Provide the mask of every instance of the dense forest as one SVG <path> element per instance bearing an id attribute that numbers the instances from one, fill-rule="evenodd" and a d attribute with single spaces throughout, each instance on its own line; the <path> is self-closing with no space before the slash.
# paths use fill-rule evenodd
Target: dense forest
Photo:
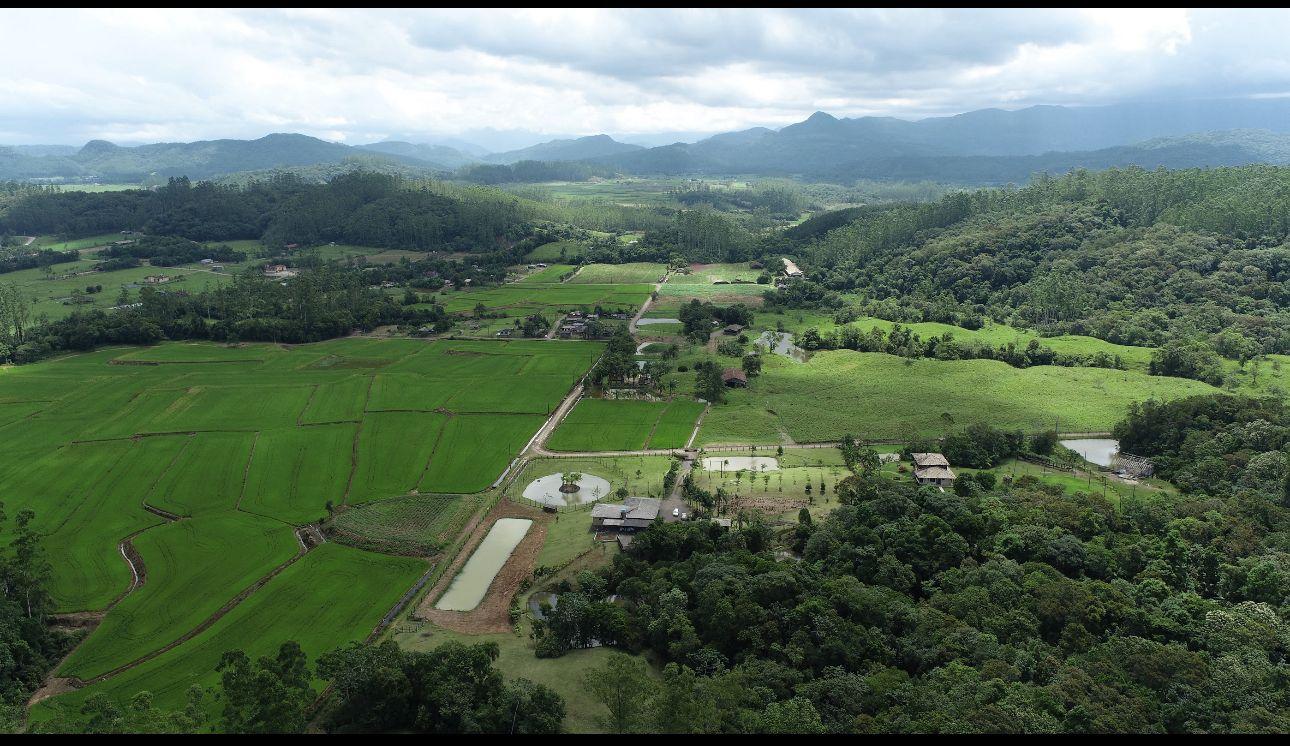
<path id="1" fill-rule="evenodd" d="M 1115 509 L 1097 493 L 1066 494 L 1025 477 L 1001 484 L 975 478 L 948 494 L 876 476 L 876 456 L 856 458 L 852 474 L 835 488 L 844 505 L 821 520 L 804 511 L 786 537 L 755 521 L 732 533 L 712 523 L 658 524 L 637 536 L 630 549 L 600 573 L 584 573 L 568 587 L 540 633 L 538 655 L 560 655 L 596 640 L 657 657 L 664 664 L 662 681 L 640 676 L 628 658 L 608 668 L 617 687 L 636 686 L 634 702 L 604 700 L 624 730 L 654 732 L 941 732 L 1284 732 L 1290 725 L 1286 682 L 1290 629 L 1280 612 L 1290 594 L 1286 532 L 1290 527 L 1290 487 L 1283 468 L 1290 421 L 1280 404 L 1214 396 L 1136 410 L 1117 428 L 1119 436 L 1181 475 L 1193 458 L 1218 460 L 1201 481 L 1183 479 L 1184 497 L 1165 499 L 1144 494 Z M 787 540 L 796 556 L 775 553 Z M 959 438 L 987 437 L 970 429 Z"/>
<path id="2" fill-rule="evenodd" d="M 429 250 L 491 251 L 525 235 L 527 221 L 532 219 L 519 199 L 500 192 L 433 182 L 408 182 L 396 176 L 361 171 L 341 174 L 324 184 L 308 183 L 291 174 L 283 174 L 244 186 L 224 185 L 175 178 L 159 189 L 94 193 L 42 191 L 12 202 L 0 215 L 0 234 L 83 236 L 126 229 L 199 241 L 261 239 L 270 245 L 337 243 Z"/>
<path id="3" fill-rule="evenodd" d="M 855 292 L 886 305 L 893 320 L 958 322 L 975 316 L 1051 332 L 1085 334 L 1128 345 L 1161 345 L 1168 340 L 1230 332 L 1268 354 L 1290 351 L 1290 261 L 1290 172 L 1269 166 L 1174 172 L 1128 169 L 1038 179 L 1025 189 L 958 192 L 931 203 L 876 206 L 848 212 L 849 223 L 820 234 L 799 230 L 797 245 L 810 274 L 828 288 Z"/>

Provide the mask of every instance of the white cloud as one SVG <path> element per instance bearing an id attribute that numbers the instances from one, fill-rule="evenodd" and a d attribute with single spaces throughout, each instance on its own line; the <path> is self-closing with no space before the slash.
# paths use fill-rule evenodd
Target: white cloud
<path id="1" fill-rule="evenodd" d="M 1278 95 L 1290 91 L 1290 15 L 1283 11 L 1086 10 L 515 10 L 0 10 L 6 45 L 4 74 L 0 76 L 0 137 L 10 142 L 81 142 L 95 137 L 127 142 L 261 136 L 270 131 L 297 131 L 353 143 L 389 137 L 417 140 L 487 129 L 555 134 L 702 132 L 791 123 L 820 108 L 839 115 L 879 114 L 914 118 L 993 106 L 1111 103 L 1136 98 L 1197 98 L 1236 95 Z"/>

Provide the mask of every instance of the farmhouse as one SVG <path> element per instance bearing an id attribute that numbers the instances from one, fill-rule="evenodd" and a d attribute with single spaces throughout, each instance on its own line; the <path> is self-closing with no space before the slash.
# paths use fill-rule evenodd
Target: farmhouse
<path id="1" fill-rule="evenodd" d="M 916 482 L 921 485 L 933 485 L 941 487 L 951 486 L 956 476 L 949 467 L 949 463 L 945 456 L 939 453 L 913 453 L 911 455 L 914 465 L 913 473 Z"/>
<path id="2" fill-rule="evenodd" d="M 274 278 L 288 278 L 297 276 L 297 272 L 288 268 L 287 266 L 280 264 L 272 264 L 264 267 L 263 273 L 265 277 Z"/>
<path id="3" fill-rule="evenodd" d="M 785 257 L 781 259 L 784 265 L 784 274 L 789 278 L 800 278 L 804 276 L 804 274 L 796 264 L 791 260 Z"/>
<path id="4" fill-rule="evenodd" d="M 747 387 L 747 377 L 743 370 L 736 368 L 725 368 L 722 373 L 722 381 L 728 387 Z"/>
<path id="5" fill-rule="evenodd" d="M 739 324 L 729 324 L 723 330 L 723 334 L 731 336 L 737 335 L 743 331 L 744 327 Z"/>
<path id="6" fill-rule="evenodd" d="M 592 510 L 592 525 L 594 530 L 632 533 L 649 527 L 659 516 L 662 501 L 656 498 L 628 497 L 620 504 L 595 504 Z"/>

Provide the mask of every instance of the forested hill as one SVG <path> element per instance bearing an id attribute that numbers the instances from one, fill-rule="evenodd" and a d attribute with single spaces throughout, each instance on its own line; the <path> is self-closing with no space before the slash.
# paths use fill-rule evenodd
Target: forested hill
<path id="1" fill-rule="evenodd" d="M 946 183 L 992 185 L 1026 182 L 1035 172 L 1058 174 L 1075 170 L 1134 166 L 1177 169 L 1266 163 L 1281 164 L 1290 162 L 1290 136 L 1264 131 L 1229 131 L 1200 133 L 1091 150 L 1070 151 L 1054 150 L 1036 154 L 985 154 L 956 152 L 947 143 L 901 141 L 882 128 L 863 130 L 822 126 L 809 120 L 796 126 L 807 130 L 762 131 L 743 138 L 713 138 L 693 144 L 680 144 L 587 159 L 588 163 L 638 174 L 725 174 L 730 173 L 794 175 L 823 179 L 935 180 Z"/>
<path id="2" fill-rule="evenodd" d="M 487 155 L 484 159 L 488 162 L 498 164 L 510 164 L 522 161 L 574 161 L 644 150 L 643 146 L 621 143 L 604 134 L 573 139 L 548 141 L 522 149 Z"/>
<path id="3" fill-rule="evenodd" d="M 183 176 L 193 179 L 205 179 L 233 173 L 285 167 L 336 164 L 353 159 L 364 159 L 446 171 L 447 166 L 407 153 L 361 149 L 298 134 L 271 134 L 255 140 L 237 140 L 229 139 L 183 143 L 158 143 L 132 147 L 124 147 L 100 140 L 91 141 L 75 153 L 68 155 L 28 155 L 16 149 L 0 148 L 0 179 L 50 178 L 55 177 L 117 181 L 134 183 L 150 176 L 162 177 Z"/>
<path id="4" fill-rule="evenodd" d="M 1087 334 L 1123 344 L 1161 344 L 1167 340 L 1227 332 L 1233 345 L 1257 344 L 1263 353 L 1287 353 L 1290 343 L 1290 167 L 1252 166 L 1181 171 L 1112 170 L 1039 179 L 1027 188 L 957 192 L 932 203 L 867 207 L 844 214 L 849 222 L 813 239 L 806 223 L 784 238 L 799 241 L 798 255 L 806 271 L 830 290 L 855 292 L 874 301 L 874 312 L 894 320 L 936 321 L 972 325 L 985 316 L 1058 333 Z M 828 216 L 820 216 L 813 227 L 829 228 Z"/>
<path id="5" fill-rule="evenodd" d="M 326 184 L 307 183 L 289 174 L 241 187 L 174 179 L 162 189 L 95 193 L 40 191 L 16 200 L 0 215 L 0 235 L 87 235 L 129 229 L 199 241 L 261 239 L 270 245 L 336 243 L 429 250 L 490 251 L 521 235 L 532 216 L 524 203 L 514 196 L 481 187 L 460 187 L 433 181 L 409 181 L 383 174 L 358 172 L 339 175 Z"/>

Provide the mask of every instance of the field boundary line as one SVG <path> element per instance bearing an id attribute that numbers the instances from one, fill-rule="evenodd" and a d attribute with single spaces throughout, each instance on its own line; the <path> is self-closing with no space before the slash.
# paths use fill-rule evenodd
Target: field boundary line
<path id="1" fill-rule="evenodd" d="M 314 398 L 317 394 L 321 384 L 316 383 L 311 386 L 311 392 L 306 402 L 296 419 L 295 423 L 297 427 L 303 426 L 303 416 L 308 410 Z"/>
<path id="2" fill-rule="evenodd" d="M 256 433 L 252 443 L 244 469 L 242 484 L 238 499 L 235 505 L 235 510 L 242 510 L 241 503 L 245 496 L 249 477 L 249 471 L 252 465 L 261 431 L 255 431 Z"/>
<path id="3" fill-rule="evenodd" d="M 300 551 L 240 592 L 197 626 L 166 645 L 107 672 L 85 680 L 72 676 L 73 685 L 78 688 L 107 680 L 153 659 L 187 642 L 208 629 L 287 568 L 306 555 L 310 549 L 302 547 Z"/>

